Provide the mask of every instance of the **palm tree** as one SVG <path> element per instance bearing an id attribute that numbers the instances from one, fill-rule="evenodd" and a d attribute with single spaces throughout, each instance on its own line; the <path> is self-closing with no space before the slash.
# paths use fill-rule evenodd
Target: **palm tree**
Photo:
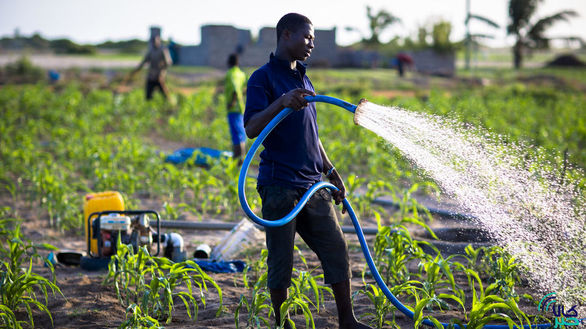
<path id="1" fill-rule="evenodd" d="M 466 46 L 465 58 L 466 70 L 470 69 L 471 48 L 473 43 L 476 43 L 476 39 L 483 38 L 494 38 L 490 35 L 484 34 L 470 34 L 469 23 L 472 20 L 480 21 L 494 28 L 499 28 L 500 26 L 495 22 L 490 19 L 483 16 L 472 14 L 470 11 L 470 0 L 466 0 L 466 6 L 467 16 L 465 20 L 466 32 L 465 42 Z"/>
<path id="2" fill-rule="evenodd" d="M 525 49 L 545 49 L 549 48 L 549 44 L 550 38 L 545 37 L 544 32 L 555 23 L 559 21 L 568 21 L 569 18 L 578 16 L 577 12 L 573 10 L 564 10 L 550 16 L 545 17 L 533 22 L 532 18 L 539 4 L 542 0 L 510 0 L 509 7 L 509 14 L 510 22 L 507 28 L 508 35 L 514 35 L 516 39 L 515 45 L 513 46 L 514 66 L 517 70 L 522 66 L 523 56 Z"/>
<path id="3" fill-rule="evenodd" d="M 379 37 L 383 30 L 393 24 L 401 22 L 401 19 L 395 16 L 383 9 L 378 11 L 375 15 L 372 12 L 372 8 L 369 6 L 367 6 L 367 16 L 369 21 L 369 25 L 371 32 L 371 36 L 368 42 L 376 45 L 380 44 Z"/>

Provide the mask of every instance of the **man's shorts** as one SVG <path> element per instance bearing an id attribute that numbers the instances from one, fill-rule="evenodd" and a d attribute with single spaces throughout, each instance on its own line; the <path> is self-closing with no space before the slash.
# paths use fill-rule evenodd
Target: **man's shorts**
<path id="1" fill-rule="evenodd" d="M 241 113 L 234 112 L 230 112 L 227 117 L 230 128 L 230 131 L 233 145 L 238 145 L 246 141 L 246 136 L 244 127 L 243 122 L 243 117 Z"/>
<path id="2" fill-rule="evenodd" d="M 323 189 L 319 189 L 311 198 L 295 219 L 286 225 L 279 227 L 266 227 L 266 240 L 268 252 L 268 287 L 272 289 L 285 289 L 290 286 L 292 273 L 295 231 L 299 234 L 310 248 L 316 253 L 321 262 L 324 273 L 324 283 L 329 284 L 341 282 L 351 278 L 347 245 L 337 219 L 330 193 Z M 307 189 L 293 188 L 275 185 L 257 187 L 262 200 L 262 213 L 264 218 L 270 220 L 280 219 L 290 212 L 298 202 Z"/>

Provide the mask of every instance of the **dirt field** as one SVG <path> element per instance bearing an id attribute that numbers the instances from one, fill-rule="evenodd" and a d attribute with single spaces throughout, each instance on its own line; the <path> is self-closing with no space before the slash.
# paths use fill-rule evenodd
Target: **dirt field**
<path id="1" fill-rule="evenodd" d="M 76 267 L 70 267 L 58 264 L 56 268 L 57 280 L 65 298 L 58 296 L 50 298 L 48 306 L 53 316 L 55 328 L 116 328 L 124 321 L 125 311 L 118 301 L 113 287 L 102 284 L 106 272 L 89 272 Z M 213 287 L 207 294 L 208 298 L 205 309 L 201 304 L 197 322 L 189 319 L 182 303 L 178 299 L 173 315 L 172 322 L 164 327 L 175 328 L 235 328 L 234 313 L 242 294 L 246 295 L 251 292 L 243 287 L 242 274 L 210 274 L 222 288 L 225 310 L 221 316 L 215 317 L 220 303 Z M 62 249 L 83 250 L 84 244 L 80 236 L 67 236 L 47 230 L 39 223 L 29 222 L 24 224 L 23 232 L 31 239 L 50 243 Z M 362 271 L 365 264 L 357 238 L 352 234 L 346 234 L 350 251 L 353 277 L 352 282 L 353 292 L 362 289 Z M 196 247 L 202 242 L 214 246 L 228 233 L 224 231 L 180 231 L 185 240 L 188 254 L 192 254 Z M 327 295 L 325 306 L 318 314 L 314 313 L 316 328 L 337 328 L 337 313 L 333 297 Z M 356 316 L 375 311 L 374 307 L 365 295 L 357 294 L 354 301 Z M 316 273 L 322 273 L 317 258 L 299 239 L 297 244 L 303 250 L 310 268 L 318 268 Z M 51 328 L 50 319 L 45 315 L 38 312 L 35 318 L 35 326 L 39 328 Z M 413 322 L 398 312 L 395 319 L 401 328 L 413 328 Z M 304 315 L 294 315 L 293 318 L 299 328 L 305 327 Z M 436 220 L 433 226 L 438 227 L 458 225 L 451 222 Z M 462 274 L 455 277 L 461 286 L 467 286 L 465 276 Z M 49 269 L 38 266 L 35 271 L 49 276 Z M 534 314 L 535 305 L 524 305 L 523 310 Z M 240 327 L 244 329 L 247 317 L 243 311 L 240 320 Z M 439 319 L 448 322 L 451 316 L 462 316 L 449 313 Z M 365 220 L 362 226 L 375 226 L 371 220 Z M 303 267 L 298 257 L 296 267 Z M 374 236 L 367 236 L 370 245 Z M 367 283 L 373 283 L 372 278 L 367 277 Z M 413 264 L 413 271 L 416 271 L 416 264 Z M 21 313 L 23 320 L 26 314 Z"/>

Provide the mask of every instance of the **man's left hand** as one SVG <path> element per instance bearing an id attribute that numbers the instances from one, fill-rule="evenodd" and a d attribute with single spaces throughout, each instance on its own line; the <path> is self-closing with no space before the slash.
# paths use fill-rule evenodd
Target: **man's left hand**
<path id="1" fill-rule="evenodd" d="M 336 205 L 340 204 L 345 198 L 346 196 L 346 192 L 344 183 L 341 177 L 337 171 L 334 171 L 331 175 L 329 179 L 331 184 L 335 186 L 340 190 L 336 191 L 332 191 L 332 196 L 334 199 Z M 342 214 L 346 213 L 346 209 L 343 205 Z"/>

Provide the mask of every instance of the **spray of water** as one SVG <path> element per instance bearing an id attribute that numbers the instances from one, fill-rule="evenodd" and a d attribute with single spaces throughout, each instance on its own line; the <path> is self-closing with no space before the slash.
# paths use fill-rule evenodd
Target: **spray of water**
<path id="1" fill-rule="evenodd" d="M 411 163 L 435 181 L 446 195 L 454 199 L 463 210 L 476 217 L 494 239 L 528 268 L 530 282 L 544 293 L 556 291 L 558 298 L 570 303 L 584 302 L 586 287 L 586 216 L 584 195 L 567 179 L 560 178 L 560 170 L 556 170 L 533 148 L 507 141 L 502 137 L 440 117 L 407 111 L 396 107 L 384 107 L 363 100 L 356 111 L 354 122 L 374 132 L 400 151 Z"/>

